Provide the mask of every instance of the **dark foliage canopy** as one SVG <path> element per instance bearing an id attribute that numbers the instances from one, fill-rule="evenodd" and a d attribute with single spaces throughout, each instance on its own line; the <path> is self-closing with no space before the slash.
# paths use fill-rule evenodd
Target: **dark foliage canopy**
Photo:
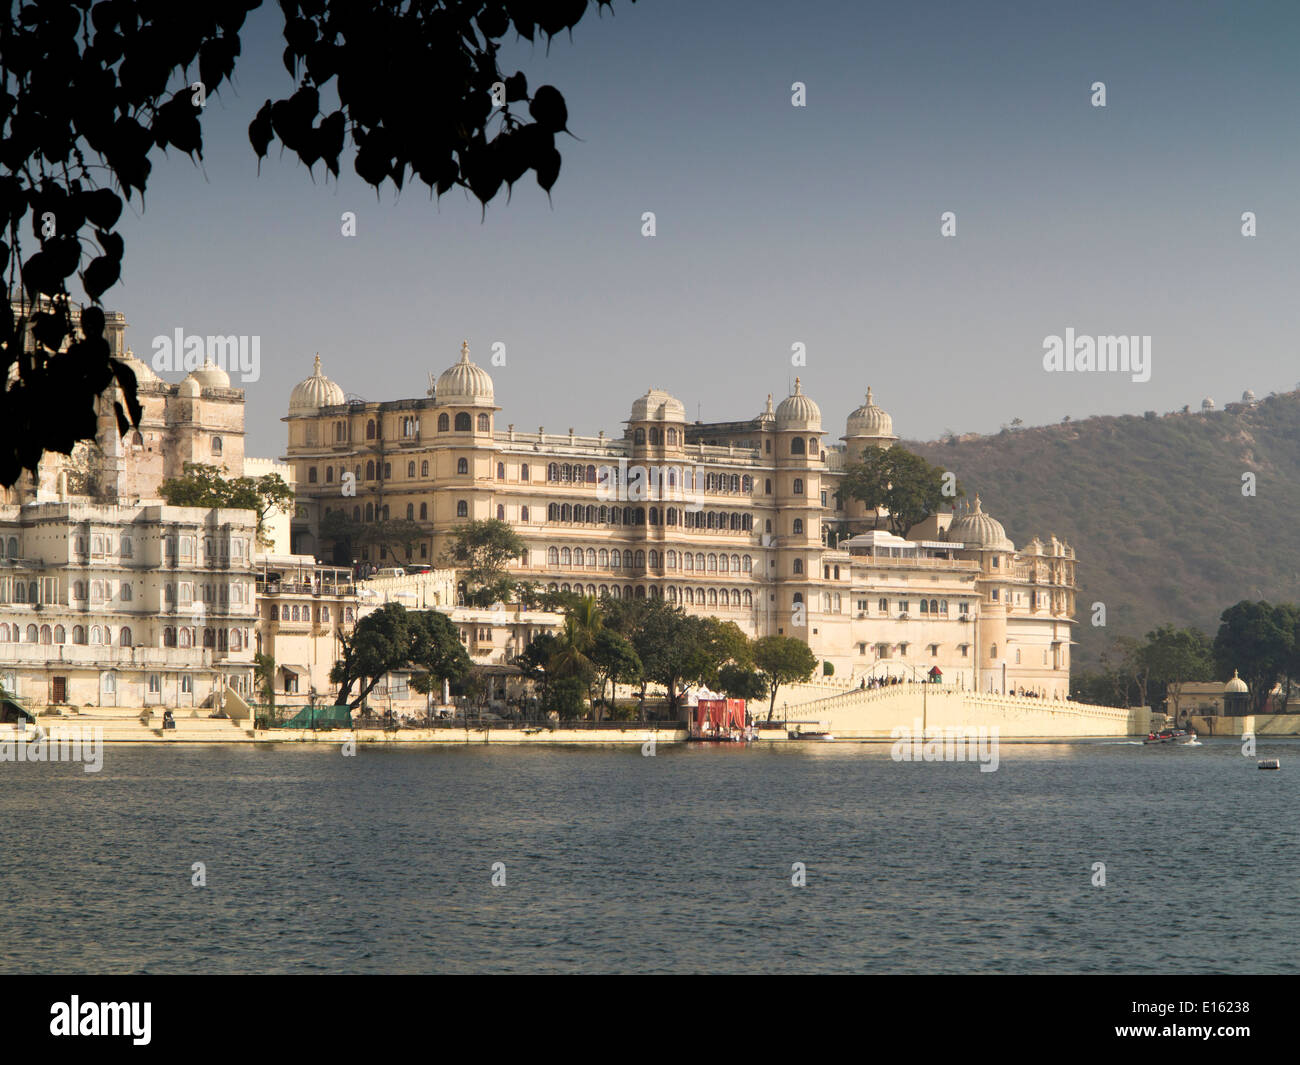
<path id="1" fill-rule="evenodd" d="M 0 23 L 0 258 L 9 295 L 0 314 L 0 484 L 10 486 L 47 451 L 67 452 L 97 432 L 95 399 L 115 382 L 122 392 L 115 414 L 123 434 L 141 418 L 133 373 L 111 356 L 98 303 L 123 272 L 124 241 L 115 228 L 127 199 L 145 194 L 156 154 L 170 149 L 202 159 L 202 107 L 230 81 L 246 17 L 262 0 L 43 0 L 13 4 Z M 354 171 L 377 190 L 386 180 L 399 190 L 413 178 L 439 196 L 460 185 L 485 205 L 531 170 L 548 195 L 562 166 L 554 138 L 568 129 L 567 107 L 559 90 L 543 84 L 530 93 L 523 73 L 501 71 L 498 43 L 512 30 L 529 41 L 571 31 L 590 6 L 583 0 L 279 0 L 285 20 L 283 62 L 296 87 L 287 97 L 264 102 L 249 127 L 249 139 L 260 160 L 275 141 L 311 168 L 318 163 L 335 178 L 348 143 L 355 147 Z M 76 325 L 68 286 L 75 274 L 89 304 Z"/>

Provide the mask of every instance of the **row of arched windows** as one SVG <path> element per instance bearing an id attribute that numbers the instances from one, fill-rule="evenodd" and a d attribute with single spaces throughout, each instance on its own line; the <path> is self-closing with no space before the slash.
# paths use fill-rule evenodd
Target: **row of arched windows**
<path id="1" fill-rule="evenodd" d="M 666 597 L 670 603 L 688 606 L 709 607 L 721 609 L 744 609 L 753 607 L 753 592 L 747 589 L 691 588 L 679 589 L 674 586 L 667 589 Z M 665 598 L 665 592 L 659 587 L 605 585 L 557 583 L 553 582 L 548 586 L 551 592 L 571 592 L 582 595 L 623 599 Z"/>
<path id="2" fill-rule="evenodd" d="M 0 623 L 0 643 L 14 642 L 63 645 L 68 642 L 67 631 L 63 625 L 27 625 L 25 629 L 19 624 Z M 77 645 L 110 645 L 115 643 L 119 646 L 127 647 L 134 646 L 131 628 L 123 625 L 114 641 L 112 627 L 95 625 L 88 628 L 80 624 L 72 627 L 72 644 Z"/>
<path id="3" fill-rule="evenodd" d="M 6 540 L 0 536 L 0 557 L 4 557 L 12 559 L 16 559 L 20 557 L 17 537 L 10 537 Z M 123 539 L 129 543 L 129 536 Z"/>
<path id="4" fill-rule="evenodd" d="M 282 606 L 272 603 L 269 608 L 269 620 L 299 621 L 309 621 L 315 620 L 319 622 L 330 622 L 330 610 L 327 604 L 313 610 L 313 607 L 286 604 Z"/>
<path id="5" fill-rule="evenodd" d="M 202 647 L 209 649 L 239 651 L 248 643 L 248 630 L 236 628 L 228 630 L 221 628 L 204 628 L 202 634 Z M 183 648 L 198 647 L 198 630 L 194 627 L 175 627 L 167 626 L 162 629 L 161 646 L 167 648 Z"/>
<path id="6" fill-rule="evenodd" d="M 736 531 L 752 531 L 753 519 L 751 514 L 694 511 L 672 507 L 662 509 L 658 507 L 624 507 L 550 503 L 547 509 L 547 520 L 553 523 L 607 525 L 665 525 Z"/>
<path id="7" fill-rule="evenodd" d="M 682 552 L 672 549 L 662 552 L 654 548 L 647 553 L 643 550 L 614 550 L 578 547 L 549 547 L 547 555 L 548 565 L 609 569 L 645 568 L 647 561 L 652 570 L 718 573 L 752 573 L 752 559 L 750 555 Z"/>
<path id="8" fill-rule="evenodd" d="M 678 443 L 679 437 L 678 430 L 674 428 L 663 430 L 652 426 L 648 431 L 643 428 L 636 428 L 633 435 L 635 444 L 644 444 L 648 441 L 651 445 L 659 445 L 666 442 L 669 446 L 674 446 Z"/>

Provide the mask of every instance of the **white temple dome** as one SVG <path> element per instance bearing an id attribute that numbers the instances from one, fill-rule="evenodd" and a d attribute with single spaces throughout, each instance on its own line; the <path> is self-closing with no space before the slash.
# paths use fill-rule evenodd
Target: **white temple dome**
<path id="1" fill-rule="evenodd" d="M 121 361 L 131 368 L 134 373 L 138 385 L 159 383 L 161 379 L 157 375 L 147 363 L 137 357 L 132 350 L 128 348 L 124 356 L 119 357 Z"/>
<path id="2" fill-rule="evenodd" d="M 794 392 L 780 403 L 776 411 L 777 428 L 820 431 L 821 413 L 817 404 L 810 398 L 802 393 L 800 378 L 796 377 Z"/>
<path id="3" fill-rule="evenodd" d="M 1247 693 L 1249 689 L 1246 683 L 1239 678 L 1238 671 L 1234 669 L 1234 674 L 1232 679 L 1225 683 L 1224 688 L 1224 693 Z"/>
<path id="4" fill-rule="evenodd" d="M 435 392 L 437 405 L 469 405 L 492 406 L 494 401 L 494 387 L 490 375 L 481 367 L 470 361 L 468 341 L 463 341 L 460 361 L 442 373 L 437 382 Z"/>
<path id="5" fill-rule="evenodd" d="M 1001 523 L 983 511 L 980 497 L 976 495 L 972 509 L 953 520 L 947 531 L 948 540 L 959 542 L 971 549 L 1015 551 L 1014 544 L 1007 536 Z"/>
<path id="6" fill-rule="evenodd" d="M 846 423 L 846 439 L 861 437 L 882 438 L 894 439 L 891 416 L 874 402 L 872 389 L 868 387 L 864 404 L 849 414 Z"/>
<path id="7" fill-rule="evenodd" d="M 322 407 L 341 405 L 345 403 L 345 396 L 342 388 L 322 373 L 320 356 L 316 353 L 313 374 L 295 386 L 291 394 L 289 405 L 289 414 L 313 412 Z"/>
<path id="8" fill-rule="evenodd" d="M 666 391 L 651 388 L 645 395 L 637 398 L 632 405 L 630 421 L 634 422 L 645 421 L 684 421 L 686 412 L 683 403 Z"/>
<path id="9" fill-rule="evenodd" d="M 231 388 L 229 374 L 206 358 L 204 365 L 190 373 L 189 378 L 194 380 L 203 388 Z"/>

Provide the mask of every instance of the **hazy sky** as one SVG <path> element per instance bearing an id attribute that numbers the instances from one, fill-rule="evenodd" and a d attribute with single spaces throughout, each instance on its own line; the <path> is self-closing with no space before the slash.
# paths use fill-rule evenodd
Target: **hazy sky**
<path id="1" fill-rule="evenodd" d="M 153 336 L 174 332 L 260 335 L 262 379 L 247 386 L 248 454 L 282 455 L 288 394 L 320 351 L 325 369 L 349 394 L 379 401 L 425 395 L 429 377 L 456 361 L 463 337 L 484 366 L 494 341 L 506 344 L 507 366 L 493 369 L 501 425 L 617 434 L 634 398 L 651 386 L 668 389 L 705 420 L 751 417 L 799 373 L 834 437 L 869 383 L 904 437 L 994 430 L 1017 416 L 1032 424 L 1104 413 L 1139 413 L 1296 387 L 1300 218 L 1299 6 L 1297 2 L 881 3 L 756 0 L 643 0 L 599 17 L 591 9 L 570 40 L 512 45 L 506 63 L 564 92 L 577 140 L 559 138 L 564 163 L 550 203 L 530 175 L 486 210 L 459 190 L 436 202 L 420 184 L 376 196 L 344 162 L 339 183 L 273 150 L 259 172 L 246 127 L 265 98 L 289 95 L 278 4 L 252 15 L 231 91 L 210 99 L 204 120 L 205 158 L 199 167 L 175 153 L 155 164 L 145 210 L 123 220 L 125 278 L 105 299 L 128 316 L 130 345 L 148 361 Z M 1078 333 L 1151 335 L 1152 379 L 1043 372 L 1043 339 L 1071 327 Z M 340 235 L 342 212 L 357 212 L 358 236 Z M 1241 236 L 1241 212 L 1257 213 L 1258 236 Z M 939 236 L 943 211 L 957 213 L 956 237 Z M 791 107 L 792 82 L 807 83 L 807 107 Z M 1092 82 L 1106 83 L 1107 107 L 1091 106 Z M 657 236 L 641 236 L 642 212 L 656 212 Z M 807 367 L 790 367 L 793 343 L 807 345 Z"/>

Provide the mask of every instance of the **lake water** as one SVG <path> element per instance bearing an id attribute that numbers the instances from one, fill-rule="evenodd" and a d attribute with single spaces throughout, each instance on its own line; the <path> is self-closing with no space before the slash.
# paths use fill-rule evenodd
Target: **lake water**
<path id="1" fill-rule="evenodd" d="M 212 973 L 531 972 L 1296 972 L 1300 967 L 1300 742 L 1261 740 L 1258 756 L 1282 758 L 1281 772 L 1260 772 L 1235 742 L 1209 740 L 1192 749 L 1109 742 L 1002 746 L 999 770 L 981 774 L 976 764 L 894 763 L 885 744 L 662 748 L 649 758 L 636 749 L 366 749 L 347 759 L 334 747 L 108 748 L 98 775 L 71 764 L 0 764 L 0 972 Z M 191 886 L 194 862 L 206 863 L 207 887 Z M 806 887 L 791 886 L 795 862 L 806 864 Z M 1092 864 L 1106 864 L 1106 887 L 1093 886 Z M 490 883 L 496 862 L 505 863 L 505 887 Z"/>

